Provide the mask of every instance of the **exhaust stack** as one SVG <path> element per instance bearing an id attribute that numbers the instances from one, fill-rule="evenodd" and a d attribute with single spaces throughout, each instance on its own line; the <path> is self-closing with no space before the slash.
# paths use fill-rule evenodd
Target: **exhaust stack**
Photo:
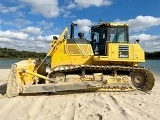
<path id="1" fill-rule="evenodd" d="M 74 38 L 74 26 L 77 26 L 79 24 L 71 23 L 70 27 L 71 25 L 70 37 L 70 38 Z"/>

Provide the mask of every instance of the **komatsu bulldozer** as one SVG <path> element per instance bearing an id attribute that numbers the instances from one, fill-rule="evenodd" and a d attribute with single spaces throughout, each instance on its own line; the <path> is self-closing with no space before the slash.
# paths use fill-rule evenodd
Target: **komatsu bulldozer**
<path id="1" fill-rule="evenodd" d="M 90 91 L 131 91 L 137 90 L 146 92 L 151 91 L 154 85 L 155 81 L 154 75 L 147 69 L 143 67 L 137 66 L 141 62 L 145 62 L 145 57 L 143 49 L 139 46 L 139 40 L 136 40 L 134 44 L 129 42 L 128 25 L 124 24 L 111 23 L 109 22 L 105 23 L 101 22 L 101 23 L 91 27 L 90 33 L 91 37 L 91 40 L 87 40 L 84 36 L 84 33 L 78 33 L 78 38 L 74 38 L 74 27 L 78 25 L 73 23 L 72 22 L 71 27 L 70 37 L 68 34 L 68 30 L 69 29 L 65 28 L 58 38 L 54 36 L 51 43 L 51 47 L 46 56 L 43 60 L 37 59 L 33 60 L 30 58 L 27 60 L 23 60 L 12 65 L 10 74 L 8 79 L 6 95 L 9 97 L 17 96 L 20 93 L 42 93 L 46 92 L 57 93 L 61 92 Z M 46 68 L 49 66 L 50 71 L 46 72 Z M 49 59 L 48 63 L 45 61 Z"/>

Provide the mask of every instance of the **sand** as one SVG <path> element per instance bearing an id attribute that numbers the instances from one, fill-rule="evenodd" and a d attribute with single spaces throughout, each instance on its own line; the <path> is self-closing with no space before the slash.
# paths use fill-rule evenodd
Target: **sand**
<path id="1" fill-rule="evenodd" d="M 0 120 L 160 120 L 160 76 L 155 76 L 156 80 L 156 84 L 152 91 L 148 94 L 144 93 L 130 92 L 106 92 L 86 93 L 82 93 L 63 95 L 55 95 L 47 93 L 48 94 L 40 94 L 24 96 L 19 96 L 12 98 L 0 97 Z M 7 80 L 8 75 L 10 70 L 0 69 L 0 78 L 1 82 Z"/>
<path id="2" fill-rule="evenodd" d="M 9 76 L 10 69 L 0 69 L 0 81 L 6 81 L 8 78 L 8 74 Z"/>

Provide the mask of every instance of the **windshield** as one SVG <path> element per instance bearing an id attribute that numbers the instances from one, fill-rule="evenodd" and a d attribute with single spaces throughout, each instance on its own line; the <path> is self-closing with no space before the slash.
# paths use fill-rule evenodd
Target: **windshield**
<path id="1" fill-rule="evenodd" d="M 127 36 L 126 27 L 111 27 L 110 30 L 110 34 L 109 32 L 110 36 L 109 41 L 112 42 L 127 42 Z"/>

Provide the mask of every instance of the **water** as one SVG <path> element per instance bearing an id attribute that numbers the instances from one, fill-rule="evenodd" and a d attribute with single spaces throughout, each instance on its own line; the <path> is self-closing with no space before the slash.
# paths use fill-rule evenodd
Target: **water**
<path id="1" fill-rule="evenodd" d="M 18 62 L 22 60 L 20 60 L 16 59 L 18 60 L 14 59 L 15 60 L 11 59 L 5 59 L 7 60 L 0 59 L 0 69 L 10 69 L 12 64 Z"/>
<path id="2" fill-rule="evenodd" d="M 160 75 L 160 60 L 146 60 L 146 62 L 138 64 L 140 65 L 138 66 L 142 66 L 149 69 L 150 71 L 157 75 Z"/>
<path id="3" fill-rule="evenodd" d="M 151 70 L 154 74 L 159 75 L 160 75 L 160 60 L 146 60 L 146 62 L 144 63 L 140 63 L 139 66 L 142 66 Z M 22 60 L 11 60 L 13 59 L 5 60 L 1 60 L 0 58 L 0 69 L 10 69 L 12 64 L 18 62 Z"/>

